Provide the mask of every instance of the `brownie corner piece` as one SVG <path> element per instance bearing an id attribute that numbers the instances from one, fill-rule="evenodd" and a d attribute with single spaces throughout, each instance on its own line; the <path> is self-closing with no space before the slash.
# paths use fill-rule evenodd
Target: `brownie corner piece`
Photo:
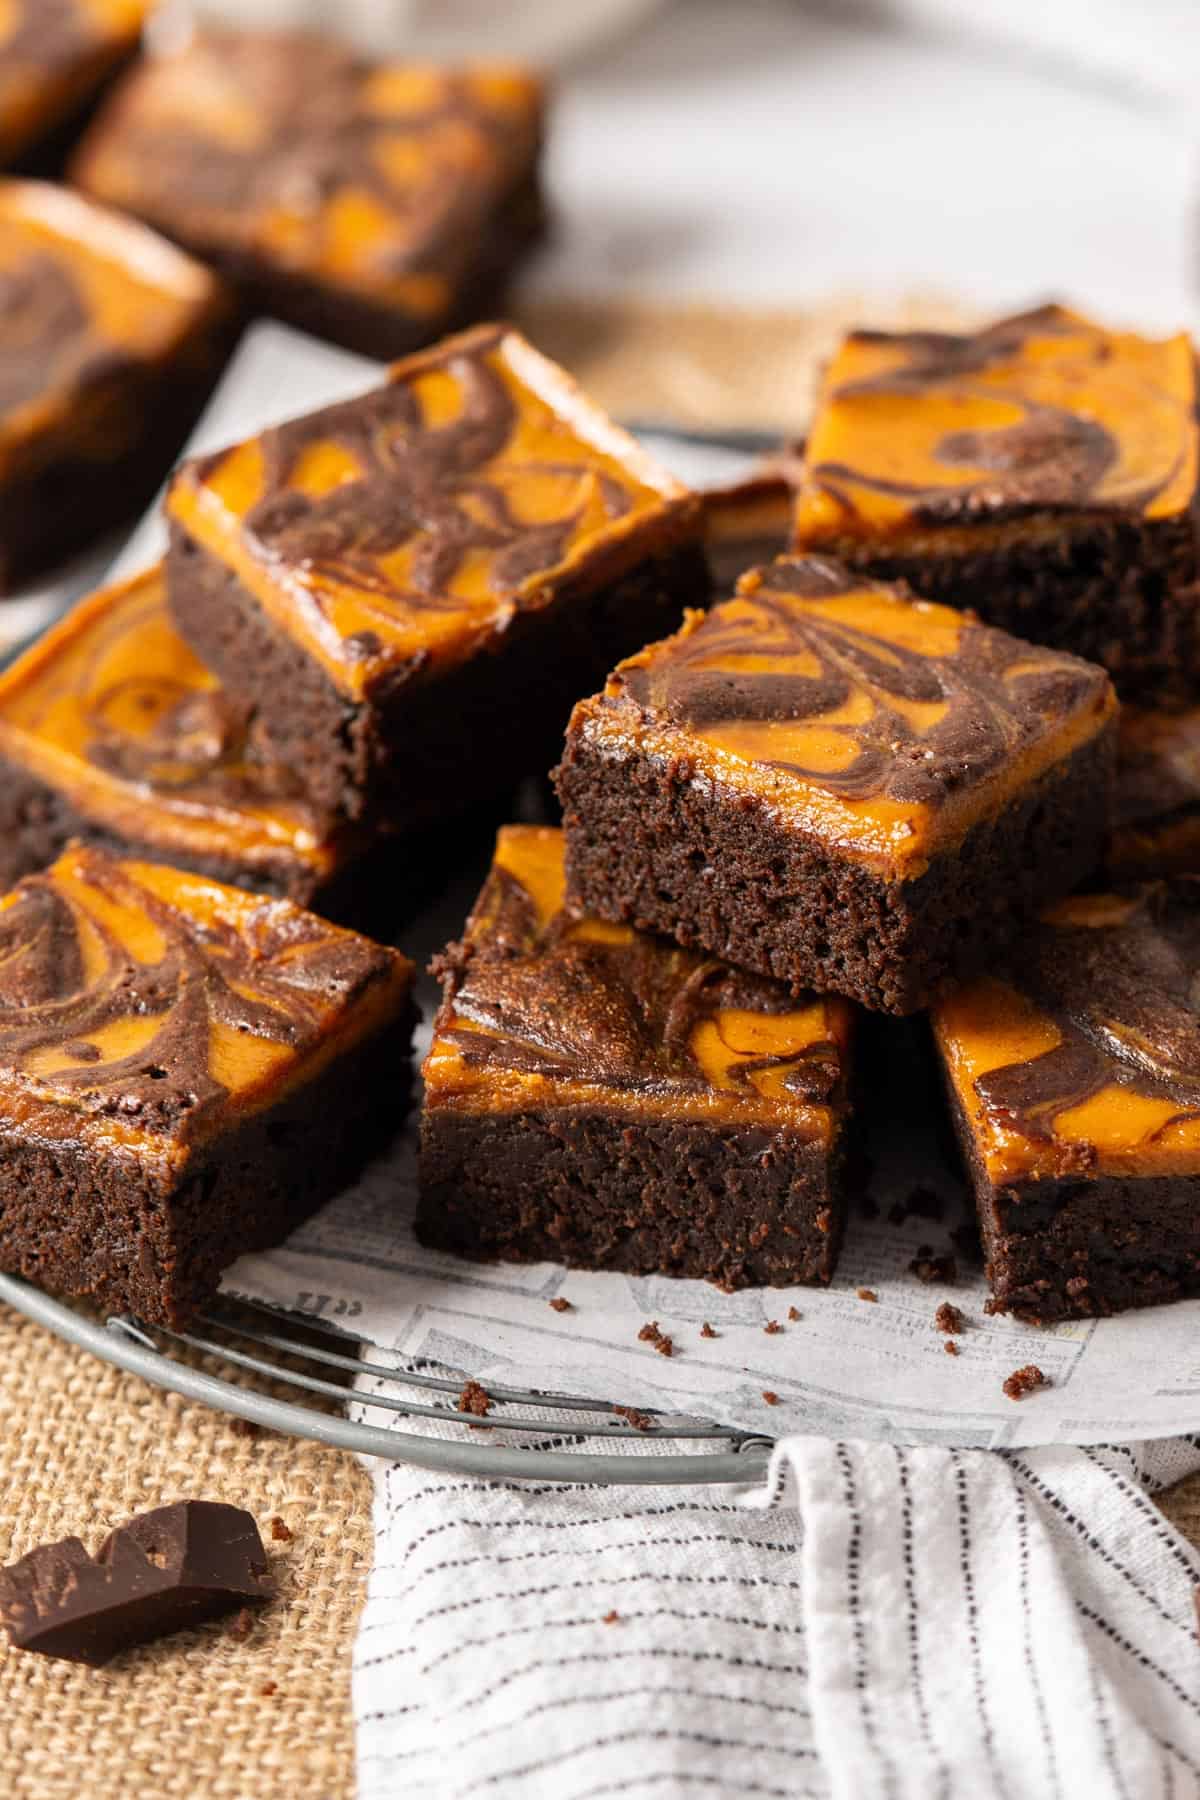
<path id="1" fill-rule="evenodd" d="M 355 819 L 383 805 L 396 829 L 442 814 L 549 766 L 574 698 L 596 684 L 617 658 L 677 623 L 686 604 L 709 596 L 698 502 L 583 395 L 570 378 L 509 327 L 486 325 L 394 365 L 386 385 L 180 468 L 168 493 L 170 602 L 181 631 L 230 692 L 246 697 L 278 759 L 300 773 L 315 802 Z"/>
<path id="2" fill-rule="evenodd" d="M 562 833 L 552 828 L 508 827 L 500 833 L 496 858 L 461 943 L 443 960 L 444 999 L 425 1066 L 417 1232 L 426 1244 L 469 1256 L 703 1278 L 731 1287 L 829 1282 L 835 1266 L 844 1223 L 843 1171 L 853 1010 L 838 999 L 792 998 L 779 986 L 623 928 L 565 914 Z"/>
<path id="3" fill-rule="evenodd" d="M 576 705 L 556 779 L 564 810 L 569 902 L 598 916 L 659 933 L 800 989 L 836 992 L 883 1012 L 910 1013 L 984 963 L 1047 899 L 1069 891 L 1097 865 L 1106 833 L 1115 739 L 1116 700 L 1104 671 L 1064 653 L 1034 648 L 961 614 L 815 558 L 786 557 L 743 578 L 736 595 L 620 665 L 603 692 Z"/>
<path id="4" fill-rule="evenodd" d="M 1039 1323 L 1103 1315 L 1200 1294 L 1200 1044 L 1193 999 L 1200 968 L 1200 881 L 1181 878 L 1072 897 L 1051 908 L 1008 961 L 942 1001 L 933 1011 L 933 1028 L 953 1118 L 977 1207 L 994 1308 Z"/>
<path id="5" fill-rule="evenodd" d="M 354 1175 L 402 1119 L 408 1099 L 413 968 L 401 955 L 280 901 L 264 899 L 182 871 L 74 844 L 48 870 L 19 882 L 0 906 L 0 1267 L 60 1292 L 177 1328 L 215 1293 L 222 1270 L 243 1253 L 271 1245 Z"/>
<path id="6" fill-rule="evenodd" d="M 964 333 L 856 331 L 848 335 L 827 367 L 807 444 L 797 502 L 793 547 L 838 558 L 877 579 L 902 579 L 931 599 L 975 609 L 985 620 L 1030 640 L 1070 650 L 1108 667 L 1123 696 L 1154 702 L 1170 691 L 1180 703 L 1200 693 L 1200 445 L 1196 356 L 1188 333 L 1160 340 L 1108 328 L 1062 306 L 1049 305 Z"/>

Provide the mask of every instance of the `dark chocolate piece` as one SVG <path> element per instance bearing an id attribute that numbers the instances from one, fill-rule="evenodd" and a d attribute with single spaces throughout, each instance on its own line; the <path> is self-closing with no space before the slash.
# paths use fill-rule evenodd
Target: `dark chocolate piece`
<path id="1" fill-rule="evenodd" d="M 77 1536 L 35 1548 L 14 1564 L 0 1570 L 0 1618 L 14 1647 L 98 1668 L 120 1653 L 271 1597 L 267 1556 L 254 1518 L 241 1508 L 217 1502 L 182 1501 L 138 1515 L 112 1532 L 93 1558 Z"/>

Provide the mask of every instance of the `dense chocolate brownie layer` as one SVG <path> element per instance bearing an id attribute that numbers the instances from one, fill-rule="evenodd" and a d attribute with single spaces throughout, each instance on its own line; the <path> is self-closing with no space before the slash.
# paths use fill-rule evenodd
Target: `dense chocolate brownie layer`
<path id="1" fill-rule="evenodd" d="M 578 1109 L 499 1115 L 461 1114 L 444 1109 L 427 1117 L 423 1133 L 417 1235 L 428 1245 L 475 1257 L 525 1261 L 550 1260 L 574 1266 L 709 1279 L 727 1288 L 827 1282 L 834 1271 L 841 1238 L 840 1161 L 794 1134 L 747 1125 L 722 1127 Z"/>
<path id="2" fill-rule="evenodd" d="M 216 1293 L 221 1273 L 241 1255 L 278 1243 L 318 1206 L 348 1185 L 402 1124 L 410 1099 L 409 1064 L 412 1016 L 331 1065 L 321 1077 L 218 1141 L 173 1189 L 155 1178 L 155 1169 L 119 1152 L 108 1156 L 85 1144 L 43 1143 L 0 1121 L 0 1268 L 62 1294 L 86 1297 L 100 1307 L 178 1329 Z"/>
<path id="3" fill-rule="evenodd" d="M 710 588 L 703 551 L 692 545 L 652 558 L 612 584 L 579 593 L 566 586 L 549 608 L 517 613 L 507 631 L 436 681 L 401 678 L 360 706 L 341 695 L 314 659 L 272 623 L 232 572 L 173 523 L 167 569 L 171 604 L 180 632 L 231 691 L 263 705 L 259 725 L 274 754 L 299 775 L 313 803 L 354 819 L 381 808 L 397 831 L 454 812 L 547 767 L 554 758 L 573 702 L 637 643 L 673 629 L 687 605 L 703 604 Z"/>

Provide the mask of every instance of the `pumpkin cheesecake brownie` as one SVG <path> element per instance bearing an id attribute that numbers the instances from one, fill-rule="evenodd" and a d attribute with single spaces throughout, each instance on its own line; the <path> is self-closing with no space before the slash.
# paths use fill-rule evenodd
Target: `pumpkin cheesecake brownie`
<path id="1" fill-rule="evenodd" d="M 349 1181 L 398 1127 L 408 1102 L 412 967 L 402 956 L 279 900 L 264 899 L 187 872 L 74 845 L 46 872 L 25 878 L 0 901 L 0 1269 L 155 1323 L 179 1326 L 215 1292 L 221 1271 L 241 1254 L 277 1242 L 310 1211 Z"/>
<path id="2" fill-rule="evenodd" d="M 968 334 L 856 331 L 846 338 L 827 369 L 807 446 L 796 511 L 794 548 L 836 556 L 855 569 L 879 579 L 903 579 L 928 598 L 976 610 L 987 621 L 1023 637 L 1068 649 L 1108 667 L 1123 696 L 1188 696 L 1200 687 L 1200 499 L 1196 360 L 1187 333 L 1161 340 L 1110 330 L 1060 306 L 1046 306 Z"/>
<path id="3" fill-rule="evenodd" d="M 1070 890 L 1098 864 L 1106 835 L 1117 705 L 1104 670 L 1066 654 L 1026 644 L 954 610 L 922 601 L 820 559 L 786 557 L 743 578 L 736 595 L 620 665 L 602 692 L 575 707 L 557 780 L 566 830 L 569 904 L 583 912 L 653 930 L 799 988 L 841 993 L 879 1011 L 911 1013 L 982 964 L 1049 898 Z"/>
<path id="4" fill-rule="evenodd" d="M 945 999 L 934 1011 L 933 1025 L 964 1157 L 975 1194 L 995 1308 L 1040 1322 L 1102 1314 L 1200 1293 L 1200 1019 L 1195 1006 L 1200 967 L 1200 882 L 1185 877 L 1125 890 L 1069 898 L 1051 909 L 1005 965 Z"/>
<path id="5" fill-rule="evenodd" d="M 833 1273 L 844 1221 L 843 1176 L 853 1009 L 837 998 L 793 997 L 776 984 L 622 927 L 565 913 L 562 835 L 552 828 L 507 827 L 499 835 L 494 864 L 461 941 L 440 960 L 444 998 L 426 1065 L 417 1231 L 425 1243 L 470 1255 L 707 1278 L 729 1287 L 828 1281 Z"/>

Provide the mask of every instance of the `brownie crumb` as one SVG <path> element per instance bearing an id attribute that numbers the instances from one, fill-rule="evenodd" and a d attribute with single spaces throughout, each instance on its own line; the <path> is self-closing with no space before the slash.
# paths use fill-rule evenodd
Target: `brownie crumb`
<path id="1" fill-rule="evenodd" d="M 653 1347 L 659 1354 L 669 1358 L 674 1354 L 673 1337 L 661 1333 L 654 1341 Z"/>
<path id="2" fill-rule="evenodd" d="M 612 1409 L 616 1415 L 623 1418 L 636 1430 L 644 1432 L 650 1430 L 652 1422 L 650 1416 L 643 1411 L 632 1407 L 621 1405 L 615 1405 Z"/>
<path id="3" fill-rule="evenodd" d="M 763 1327 L 764 1332 L 769 1335 L 773 1335 L 781 1333 L 783 1328 L 777 1320 L 769 1320 Z"/>
<path id="4" fill-rule="evenodd" d="M 938 1282 L 953 1283 L 957 1278 L 957 1267 L 954 1257 L 948 1254 L 934 1254 L 932 1247 L 923 1245 L 918 1247 L 917 1256 L 909 1262 L 909 1269 L 923 1283 L 930 1284 Z"/>
<path id="5" fill-rule="evenodd" d="M 572 1303 L 564 1297 L 558 1296 L 549 1301 L 549 1306 L 558 1313 L 565 1313 L 573 1310 Z"/>
<path id="6" fill-rule="evenodd" d="M 955 1356 L 959 1356 L 959 1345 L 952 1339 L 947 1339 L 943 1347 L 947 1355 Z"/>
<path id="7" fill-rule="evenodd" d="M 716 1339 L 719 1335 L 708 1321 L 703 1321 L 700 1331 L 700 1337 L 708 1339 Z"/>
<path id="8" fill-rule="evenodd" d="M 248 1607 L 243 1607 L 234 1616 L 229 1627 L 230 1635 L 239 1640 L 245 1640 L 250 1636 L 255 1620 L 254 1611 Z"/>
<path id="9" fill-rule="evenodd" d="M 763 1390 L 761 1397 L 766 1404 L 773 1406 L 779 1404 L 779 1398 L 778 1394 L 770 1390 Z"/>
<path id="10" fill-rule="evenodd" d="M 864 1302 L 878 1303 L 878 1297 L 877 1292 L 872 1289 L 865 1287 L 859 1287 L 856 1291 L 857 1298 Z"/>
<path id="11" fill-rule="evenodd" d="M 1003 1391 L 1009 1399 L 1016 1401 L 1044 1386 L 1050 1385 L 1048 1379 L 1036 1365 L 1030 1364 L 1012 1372 L 1003 1382 Z"/>
<path id="12" fill-rule="evenodd" d="M 934 1313 L 934 1323 L 937 1330 L 947 1334 L 961 1334 L 966 1328 L 966 1319 L 961 1310 L 949 1302 L 942 1302 Z"/>
<path id="13" fill-rule="evenodd" d="M 790 1305 L 788 1309 L 787 1317 L 790 1321 L 795 1322 L 800 1320 L 802 1316 L 798 1308 L 794 1305 Z"/>
<path id="14" fill-rule="evenodd" d="M 271 1697 L 279 1690 L 276 1681 L 270 1680 L 263 1684 L 260 1690 L 262 1697 Z"/>
<path id="15" fill-rule="evenodd" d="M 467 1380 L 456 1402 L 458 1411 L 481 1418 L 487 1416 L 491 1409 L 492 1403 L 490 1396 L 481 1384 L 474 1380 Z"/>
<path id="16" fill-rule="evenodd" d="M 984 1303 L 984 1313 L 988 1316 L 999 1316 L 1004 1310 L 1000 1302 L 993 1296 L 989 1296 Z"/>
<path id="17" fill-rule="evenodd" d="M 292 1531 L 281 1517 L 277 1515 L 272 1517 L 269 1523 L 270 1535 L 273 1541 L 284 1543 L 291 1542 L 294 1536 Z"/>
<path id="18" fill-rule="evenodd" d="M 643 1324 L 637 1334 L 639 1341 L 653 1343 L 657 1343 L 662 1335 L 657 1321 L 651 1321 Z"/>
<path id="19" fill-rule="evenodd" d="M 619 1622 L 620 1616 L 616 1609 L 612 1609 L 602 1617 L 602 1622 L 609 1625 Z"/>

